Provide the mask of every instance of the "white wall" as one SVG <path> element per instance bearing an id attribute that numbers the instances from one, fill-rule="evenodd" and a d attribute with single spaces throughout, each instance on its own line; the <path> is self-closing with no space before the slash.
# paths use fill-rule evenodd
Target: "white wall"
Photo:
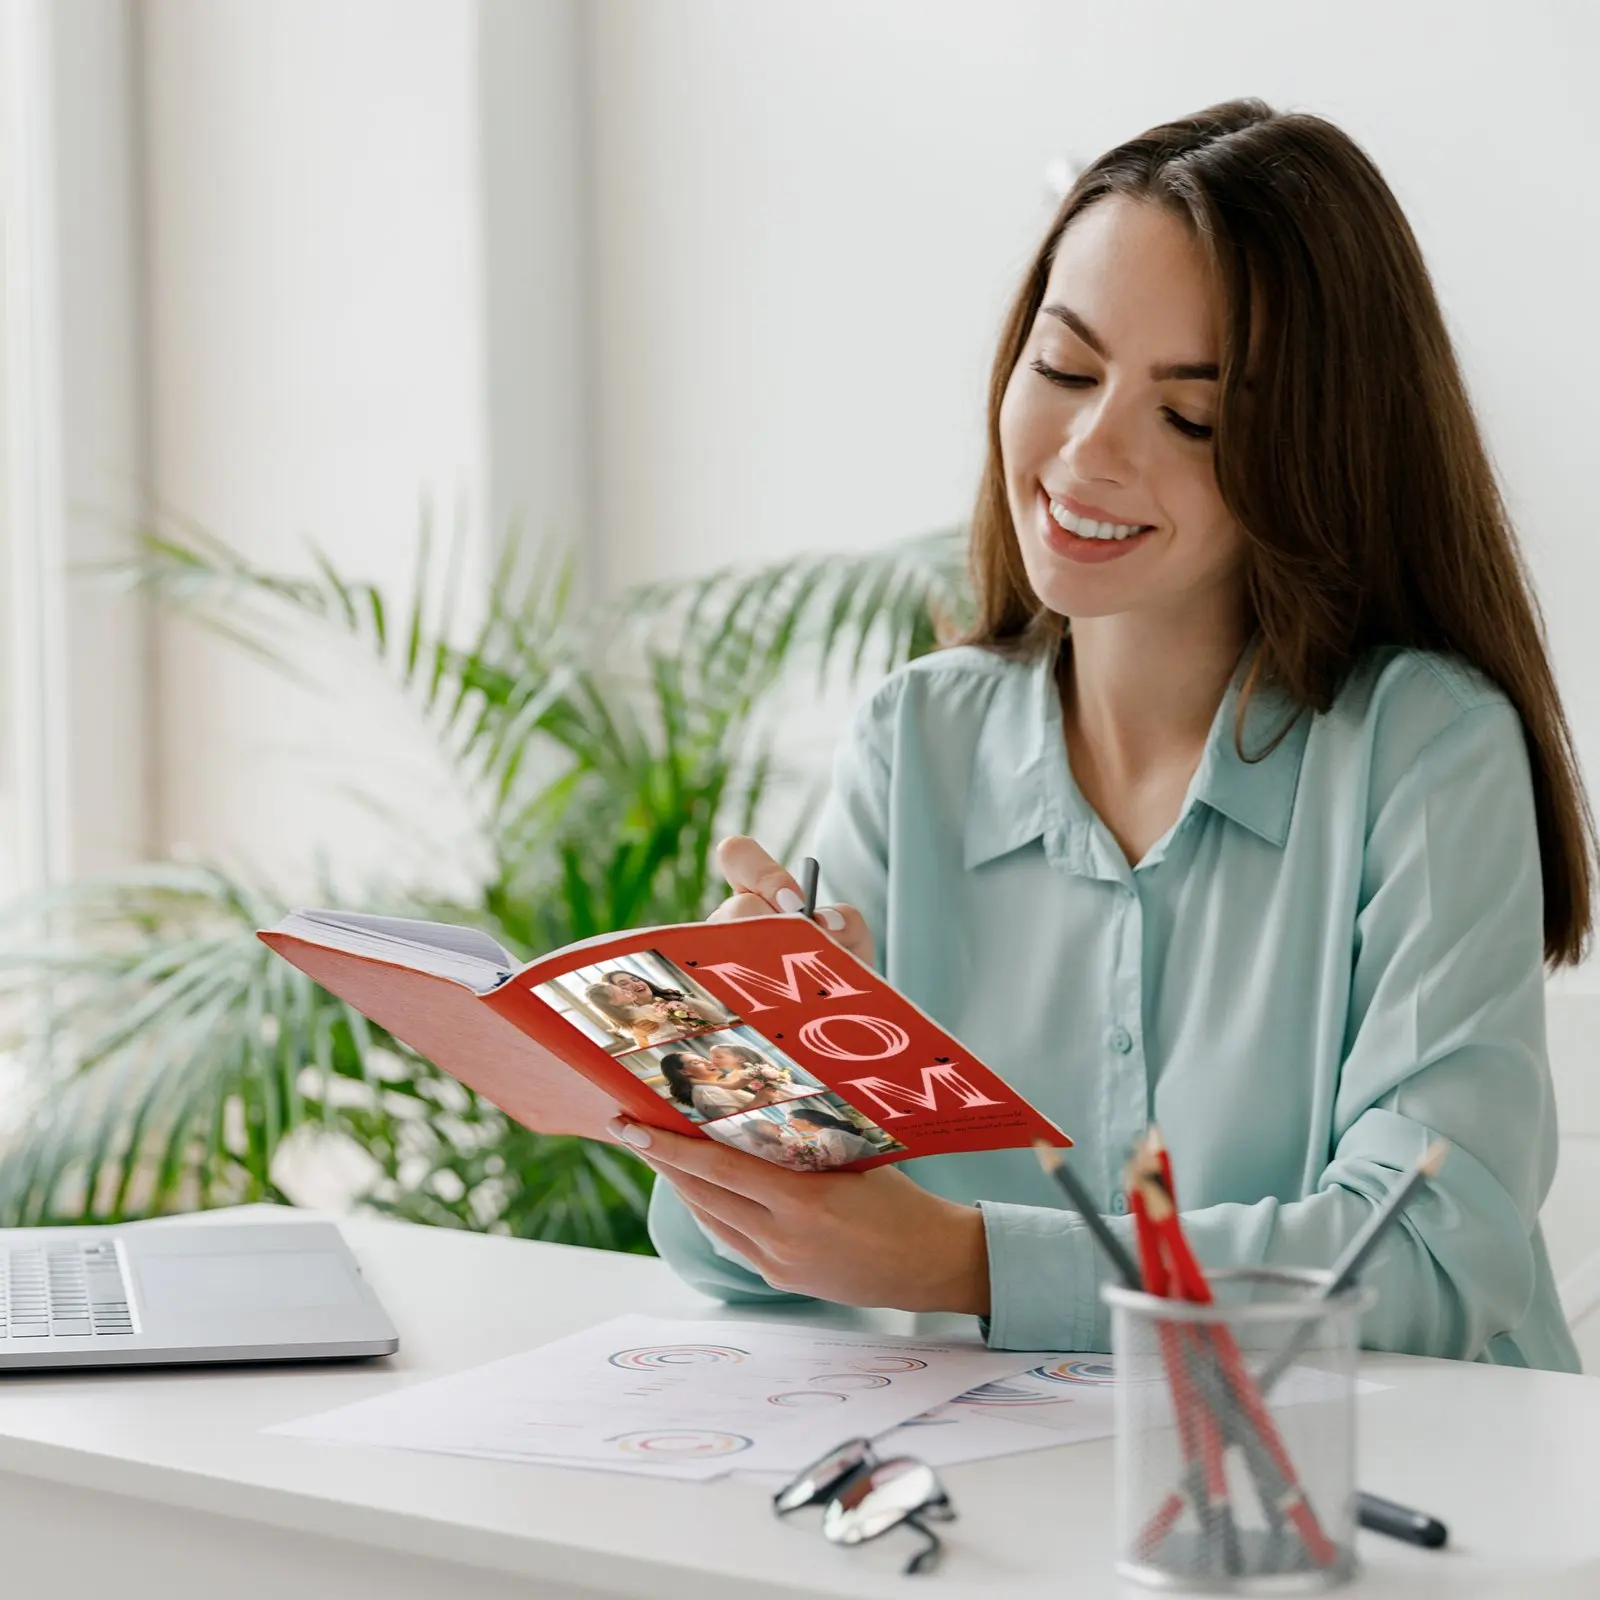
<path id="1" fill-rule="evenodd" d="M 310 570 L 301 539 L 319 541 L 347 575 L 375 580 L 408 602 L 422 500 L 432 504 L 436 550 L 452 535 L 466 541 L 463 624 L 480 608 L 494 538 L 513 524 L 532 537 L 578 537 L 585 518 L 582 237 L 575 0 L 144 0 L 153 472 L 161 500 L 274 570 Z M 294 690 L 217 640 L 164 620 L 157 675 L 160 847 L 257 867 L 291 895 L 311 894 L 320 857 L 347 893 L 372 876 L 447 889 L 469 881 L 471 807 L 408 712 L 357 652 L 315 652 L 319 693 Z"/>
<path id="2" fill-rule="evenodd" d="M 489 527 L 499 536 L 515 527 L 521 536 L 547 543 L 582 543 L 589 517 L 587 211 L 579 62 L 583 39 L 578 0 L 478 0 L 478 114 L 481 167 L 477 197 L 482 235 L 488 448 L 490 479 Z"/>
<path id="3" fill-rule="evenodd" d="M 488 448 L 475 7 L 452 0 L 146 0 L 144 22 L 154 477 L 162 500 L 272 568 L 310 570 L 300 540 L 317 539 L 346 571 L 405 587 L 425 495 L 443 534 L 460 527 L 482 571 Z M 318 653 L 314 672 L 351 674 L 350 692 L 302 693 L 193 628 L 163 625 L 158 669 L 161 845 L 258 865 L 271 879 L 308 893 L 314 857 L 325 849 L 347 883 L 387 865 L 427 873 L 462 819 L 456 798 L 432 783 L 426 745 L 397 704 L 360 676 L 357 663 Z M 378 820 L 345 792 L 352 786 L 384 795 L 399 820 Z"/>

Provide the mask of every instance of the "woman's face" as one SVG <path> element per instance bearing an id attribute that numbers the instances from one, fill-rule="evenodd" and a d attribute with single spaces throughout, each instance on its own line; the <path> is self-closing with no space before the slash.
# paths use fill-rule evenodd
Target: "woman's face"
<path id="1" fill-rule="evenodd" d="M 1163 611 L 1242 592 L 1243 539 L 1216 486 L 1209 433 L 1215 421 L 1221 320 L 1216 291 L 1205 258 L 1183 222 L 1155 205 L 1108 196 L 1074 218 L 1060 239 L 1039 313 L 1008 384 L 999 418 L 1002 459 L 1011 512 L 1029 582 L 1047 608 L 1068 618 Z"/>
<path id="2" fill-rule="evenodd" d="M 693 1081 L 698 1082 L 714 1081 L 723 1074 L 706 1058 L 695 1055 L 682 1057 L 684 1073 Z"/>
<path id="3" fill-rule="evenodd" d="M 644 981 L 630 974 L 620 973 L 610 978 L 609 982 L 614 992 L 618 994 L 625 1004 L 638 1004 L 652 998 L 650 989 Z"/>

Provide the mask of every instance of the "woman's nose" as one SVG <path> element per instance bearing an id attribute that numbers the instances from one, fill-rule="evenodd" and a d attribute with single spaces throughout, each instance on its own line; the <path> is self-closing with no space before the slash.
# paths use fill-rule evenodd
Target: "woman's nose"
<path id="1" fill-rule="evenodd" d="M 1133 471 L 1130 455 L 1130 421 L 1121 402 L 1103 389 L 1075 413 L 1058 455 L 1073 476 L 1083 480 L 1096 480 L 1122 483 L 1130 480 Z"/>

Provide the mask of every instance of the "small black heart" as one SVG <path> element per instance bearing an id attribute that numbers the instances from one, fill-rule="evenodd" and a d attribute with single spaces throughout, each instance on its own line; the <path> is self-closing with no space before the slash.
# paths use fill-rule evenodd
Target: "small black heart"
<path id="1" fill-rule="evenodd" d="M 686 964 L 690 967 L 698 967 L 698 962 L 693 960 L 689 960 Z"/>
<path id="2" fill-rule="evenodd" d="M 776 1039 L 781 1039 L 785 1036 L 781 1033 L 775 1033 L 773 1037 Z"/>
<path id="3" fill-rule="evenodd" d="M 936 1063 L 943 1064 L 947 1064 L 951 1058 L 940 1056 L 936 1058 Z"/>
<path id="4" fill-rule="evenodd" d="M 828 997 L 830 992 L 825 989 L 819 989 L 817 992 L 819 997 Z"/>

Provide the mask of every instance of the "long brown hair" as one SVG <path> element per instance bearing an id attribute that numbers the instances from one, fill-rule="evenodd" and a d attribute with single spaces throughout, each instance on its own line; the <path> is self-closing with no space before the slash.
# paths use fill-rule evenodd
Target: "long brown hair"
<path id="1" fill-rule="evenodd" d="M 1590 930 L 1593 823 L 1549 661 L 1542 620 L 1421 252 L 1402 210 L 1374 164 L 1349 136 L 1326 120 L 1241 98 L 1162 125 L 1114 148 L 1083 171 L 1063 200 L 1007 314 L 990 381 L 987 454 L 973 519 L 971 556 L 979 613 L 966 642 L 1006 651 L 1060 646 L 1063 620 L 1043 607 L 1028 584 L 1007 497 L 999 435 L 1001 403 L 1040 308 L 1058 240 L 1074 216 L 1112 194 L 1157 203 L 1187 222 L 1210 260 L 1225 300 L 1215 461 L 1218 489 L 1246 537 L 1248 598 L 1260 640 L 1240 708 L 1257 684 L 1275 682 L 1310 711 L 1327 711 L 1356 662 L 1369 648 L 1388 644 L 1457 654 L 1497 684 L 1519 712 L 1529 752 L 1542 868 L 1545 958 L 1553 965 L 1581 960 Z"/>

